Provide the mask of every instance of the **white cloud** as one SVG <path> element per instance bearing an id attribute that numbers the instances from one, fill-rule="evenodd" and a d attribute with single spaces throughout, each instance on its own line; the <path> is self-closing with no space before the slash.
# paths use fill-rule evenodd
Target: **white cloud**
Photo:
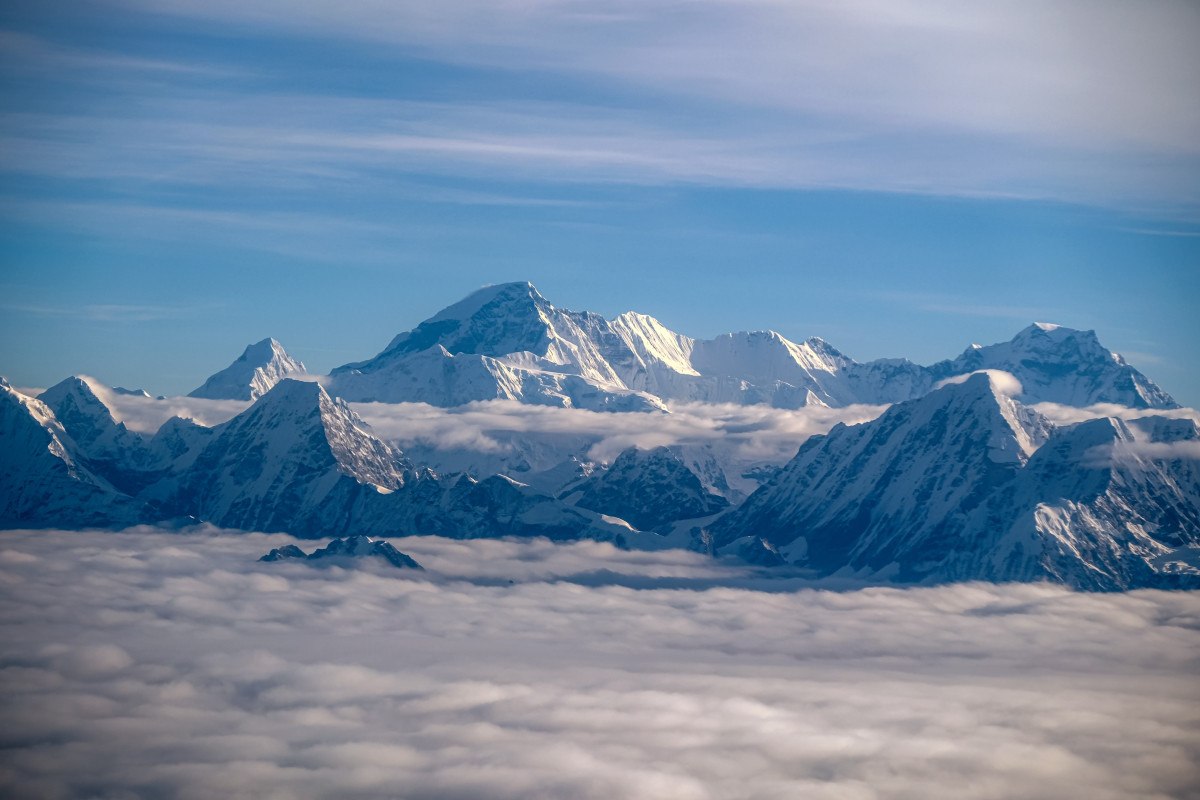
<path id="1" fill-rule="evenodd" d="M 613 413 L 530 405 L 497 399 L 447 409 L 422 403 L 351 403 L 379 437 L 433 456 L 432 450 L 507 456 L 519 449 L 544 452 L 549 466 L 575 453 L 607 463 L 628 446 L 651 447 L 661 445 L 720 445 L 737 461 L 781 463 L 789 459 L 808 436 L 825 432 L 840 421 L 852 424 L 876 418 L 886 407 L 858 405 L 841 408 L 814 407 L 789 410 L 760 406 L 688 403 L 673 405 L 670 414 Z M 188 417 L 209 426 L 228 420 L 249 406 L 248 401 L 213 400 L 185 397 L 160 399 L 116 394 L 95 379 L 88 379 L 94 390 L 118 420 L 134 431 L 151 434 L 172 416 Z M 323 376 L 307 376 L 299 378 L 321 382 Z"/>
<path id="2" fill-rule="evenodd" d="M 735 460 L 748 463 L 759 461 L 781 463 L 793 456 L 801 443 L 813 434 L 826 432 L 838 422 L 853 424 L 876 418 L 886 407 L 858 405 L 842 408 L 808 407 L 794 410 L 727 404 L 673 403 L 670 414 L 612 413 L 528 405 L 513 401 L 499 400 L 473 403 L 455 408 L 443 408 L 422 404 L 353 404 L 353 408 L 383 437 L 398 442 L 402 447 L 422 444 L 441 450 L 463 449 L 486 453 L 510 452 L 519 438 L 521 446 L 557 438 L 569 449 L 579 450 L 590 458 L 607 462 L 632 445 L 647 448 L 662 445 L 719 445 L 728 449 Z"/>
<path id="3" fill-rule="evenodd" d="M 130 430 L 145 434 L 153 434 L 170 418 L 177 416 L 191 419 L 205 426 L 212 426 L 226 421 L 249 407 L 249 401 L 229 400 L 217 400 L 179 396 L 161 399 L 134 395 L 125 395 L 115 392 L 100 380 L 81 375 L 85 378 L 93 392 L 110 410 L 116 420 L 125 424 Z"/>
<path id="4" fill-rule="evenodd" d="M 1112 445 L 1101 445 L 1091 448 L 1083 454 L 1081 461 L 1085 467 L 1106 468 L 1116 461 L 1145 459 L 1159 461 L 1200 461 L 1200 441 L 1194 440 L 1165 442 L 1137 441 L 1122 442 Z"/>
<path id="5" fill-rule="evenodd" d="M 1084 408 L 1053 403 L 1040 403 L 1030 406 L 1059 426 L 1104 417 L 1113 417 L 1126 420 L 1155 416 L 1177 419 L 1189 419 L 1200 425 L 1200 411 L 1190 408 L 1168 409 L 1148 409 L 1134 408 L 1113 404 L 1095 404 Z"/>
<path id="6" fill-rule="evenodd" d="M 1006 371 L 993 369 L 986 369 L 947 378 L 935 384 L 935 388 L 940 388 L 944 386 L 963 383 L 975 374 L 987 374 L 992 386 L 997 392 L 1010 397 L 1020 395 L 1023 391 L 1023 387 L 1020 381 L 1011 373 Z"/>
<path id="7" fill-rule="evenodd" d="M 398 163 L 438 171 L 560 180 L 845 188 L 990 196 L 1050 197 L 1088 203 L 1182 204 L 1194 210 L 1200 112 L 1193 85 L 1200 58 L 1194 46 L 1200 15 L 1190 4 L 1026 0 L 981 6 L 949 2 L 719 0 L 682 4 L 661 0 L 609 0 L 583 8 L 573 0 L 360 4 L 351 9 L 332 2 L 221 2 L 120 0 L 119 4 L 219 21 L 245 30 L 377 42 L 434 62 L 537 75 L 581 85 L 579 106 L 521 103 L 498 93 L 487 103 L 383 109 L 326 97 L 255 97 L 248 103 L 218 102 L 215 114 L 173 113 L 170 119 L 220 120 L 184 138 L 101 136 L 106 142 L 167 143 L 175 155 L 192 150 L 205 164 L 192 176 L 216 181 L 265 170 L 279 176 L 353 169 L 367 179 Z M 18 164 L 64 164 L 41 139 L 21 136 L 6 147 Z M 608 102 L 589 107 L 585 98 L 599 86 Z M 286 123 L 271 133 L 260 129 L 264 116 Z M 96 168 L 117 168 L 113 159 L 96 161 Z M 120 163 L 136 169 L 136 157 Z"/>
<path id="8" fill-rule="evenodd" d="M 87 304 L 76 306 L 54 306 L 7 304 L 0 307 L 8 312 L 26 314 L 45 317 L 70 317 L 98 322 L 119 322 L 132 323 L 165 320 L 175 320 L 198 313 L 206 309 L 184 306 L 114 304 Z"/>
<path id="9" fill-rule="evenodd" d="M 1 792 L 13 796 L 329 797 L 432 797 L 927 798 L 1143 798 L 1184 795 L 1200 780 L 1193 708 L 1197 594 L 1173 592 L 1087 595 L 1045 585 L 963 585 L 921 589 L 796 590 L 796 584 L 687 553 L 624 553 L 602 544 L 418 539 L 395 542 L 428 566 L 422 577 L 376 568 L 351 571 L 252 560 L 289 537 L 203 531 L 180 535 L 144 530 L 122 533 L 4 532 L 4 549 L 34 558 L 0 563 Z"/>
<path id="10" fill-rule="evenodd" d="M 1200 15 L 1188 4 L 1026 0 L 970 7 L 944 0 L 899 3 L 868 0 L 847 3 L 710 0 L 695 3 L 613 0 L 582 7 L 573 0 L 526 2 L 364 3 L 352 9 L 332 2 L 219 2 L 118 0 L 117 4 L 216 20 L 250 35 L 263 30 L 321 40 L 381 41 L 405 56 L 508 74 L 546 75 L 556 84 L 576 86 L 578 102 L 536 102 L 504 92 L 505 81 L 489 83 L 488 101 L 425 103 L 355 97 L 275 95 L 238 82 L 196 92 L 189 76 L 153 104 L 155 115 L 136 118 L 118 113 L 68 117 L 28 113 L 0 119 L 5 169 L 73 177 L 152 178 L 185 184 L 313 189 L 352 180 L 361 192 L 373 186 L 385 197 L 407 189 L 412 173 L 545 181 L 852 189 L 996 197 L 1050 198 L 1186 214 L 1195 211 L 1200 111 L 1193 85 L 1200 63 L 1194 43 Z"/>
<path id="11" fill-rule="evenodd" d="M 860 119 L 899 128 L 983 130 L 1067 140 L 1072 144 L 1150 142 L 1194 152 L 1200 136 L 1200 114 L 1189 84 L 1200 63 L 1192 42 L 1200 17 L 1193 8 L 1166 2 L 1147 2 L 1135 8 L 1073 0 L 1012 2 L 992 7 L 967 7 L 945 0 L 899 3 L 870 0 L 844 3 L 712 0 L 683 6 L 672 2 L 615 0 L 582 6 L 571 0 L 496 2 L 471 0 L 443 3 L 364 4 L 350 10 L 331 2 L 308 2 L 299 13 L 293 3 L 177 0 L 165 6 L 178 13 L 246 24 L 373 40 L 422 49 L 431 56 L 453 62 L 587 73 L 745 105 Z"/>

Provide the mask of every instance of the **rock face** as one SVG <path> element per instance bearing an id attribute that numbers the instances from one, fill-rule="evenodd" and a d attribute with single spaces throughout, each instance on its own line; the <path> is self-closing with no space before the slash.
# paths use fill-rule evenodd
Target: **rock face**
<path id="1" fill-rule="evenodd" d="M 1084 589 L 1111 590 L 1180 582 L 1176 577 L 1162 577 L 1153 564 L 1176 548 L 1200 542 L 1200 486 L 1192 444 L 1198 434 L 1192 421 L 1151 418 L 1127 424 L 1117 419 L 1099 419 L 1056 430 L 1038 414 L 1005 395 L 990 376 L 982 373 L 890 409 L 877 420 L 857 426 L 841 426 L 809 440 L 778 475 L 712 528 L 718 549 L 759 536 L 789 560 L 823 575 L 848 573 L 914 582 L 961 580 L 1054 580 Z"/>
<path id="2" fill-rule="evenodd" d="M 53 412 L 55 418 L 69 434 L 75 446 L 75 458 L 123 492 L 134 494 L 153 478 L 154 458 L 143 438 L 115 419 L 110 409 L 99 397 L 108 390 L 91 379 L 73 376 L 46 390 L 37 398 Z"/>
<path id="3" fill-rule="evenodd" d="M 102 527 L 130 525 L 156 518 L 143 504 L 119 492 L 111 483 L 85 466 L 79 448 L 48 406 L 38 400 L 24 396 L 0 378 L 0 527 Z"/>
<path id="4" fill-rule="evenodd" d="M 318 529 L 342 531 L 356 515 L 363 514 L 375 498 L 402 485 L 405 465 L 400 454 L 370 435 L 366 425 L 341 402 L 331 398 L 318 384 L 285 379 L 241 414 L 214 429 L 185 472 L 154 489 L 168 507 L 227 527 L 269 531 L 289 530 L 299 536 L 314 535 Z"/>
<path id="5" fill-rule="evenodd" d="M 307 374 L 303 363 L 292 358 L 277 340 L 268 338 L 247 347 L 240 357 L 227 367 L 209 377 L 204 384 L 189 393 L 190 397 L 213 399 L 256 400 L 286 377 Z"/>
<path id="6" fill-rule="evenodd" d="M 299 547 L 292 545 L 274 549 L 258 560 L 262 562 L 275 562 L 294 559 L 325 563 L 353 563 L 354 560 L 369 559 L 381 560 L 397 568 L 404 569 L 423 570 L 422 566 L 411 557 L 397 549 L 386 541 L 375 540 L 365 536 L 353 536 L 345 538 L 335 538 L 326 547 L 317 549 L 312 554 L 306 554 Z"/>
<path id="7" fill-rule="evenodd" d="M 179 472 L 188 467 L 200 453 L 213 433 L 213 429 L 199 424 L 192 420 L 179 417 L 172 417 L 163 424 L 149 442 L 148 446 L 155 461 L 165 467 L 167 472 Z"/>
<path id="8" fill-rule="evenodd" d="M 1014 518 L 998 551 L 1033 555 L 1014 572 L 1019 575 L 1031 572 L 1084 589 L 1101 590 L 1149 586 L 1200 587 L 1200 574 L 1164 574 L 1163 568 L 1176 550 L 1200 543 L 1200 432 L 1192 420 L 1151 417 L 1126 421 L 1112 418 L 1095 419 L 1057 430 L 1031 458 L 1010 491 L 997 495 L 990 512 L 993 519 Z"/>
<path id="9" fill-rule="evenodd" d="M 699 476 L 689 469 L 682 459 L 665 446 L 649 450 L 627 449 L 615 459 L 609 469 L 585 479 L 570 489 L 570 493 L 579 492 L 576 506 L 622 518 L 641 530 L 654 530 L 674 521 L 710 516 L 730 506 L 725 498 L 706 489 Z"/>
<path id="10" fill-rule="evenodd" d="M 512 283 L 484 288 L 397 337 L 375 358 L 339 367 L 331 374 L 331 391 L 351 401 L 423 402 L 446 407 L 492 399 L 610 411 L 651 411 L 671 402 L 765 404 L 788 409 L 814 405 L 888 404 L 921 397 L 944 379 L 986 369 L 1010 371 L 1025 385 L 1020 399 L 1029 403 L 1046 401 L 1080 406 L 1109 403 L 1148 408 L 1172 408 L 1175 402 L 1146 377 L 1100 345 L 1094 333 L 1040 323 L 1021 331 L 1011 342 L 971 348 L 957 358 L 926 367 L 899 358 L 858 363 L 818 337 L 797 344 L 772 331 L 730 333 L 702 341 L 676 333 L 647 315 L 628 312 L 609 321 L 598 314 L 557 309 L 529 283 Z"/>

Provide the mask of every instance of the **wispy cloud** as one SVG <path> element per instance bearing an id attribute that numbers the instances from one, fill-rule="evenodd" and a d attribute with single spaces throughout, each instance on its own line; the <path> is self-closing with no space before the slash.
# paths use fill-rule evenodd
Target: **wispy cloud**
<path id="1" fill-rule="evenodd" d="M 213 307 L 149 305 L 139 304 L 81 304 L 77 306 L 56 306 L 29 304 L 4 304 L 0 307 L 8 313 L 47 317 L 67 317 L 95 322 L 114 323 L 131 323 L 170 320 L 177 320 L 181 318 L 195 315 Z"/>
<path id="2" fill-rule="evenodd" d="M 1164 229 L 1158 228 L 1121 228 L 1120 230 L 1132 233 L 1149 236 L 1164 237 L 1193 238 L 1200 237 L 1200 231 L 1194 230 Z"/>
<path id="3" fill-rule="evenodd" d="M 144 241 L 193 242 L 219 243 L 292 257 L 305 261 L 345 265 L 347 249 L 353 245 L 356 265 L 363 266 L 375 263 L 394 264 L 406 257 L 399 244 L 410 240 L 461 235 L 464 227 L 451 224 L 417 224 L 402 220 L 376 221 L 333 213 L 232 209 L 210 207 L 112 201 L 71 201 L 37 200 L 23 202 L 11 197 L 0 197 L 0 218 L 52 229 L 63 229 L 96 237 L 133 236 Z M 26 307 L 26 311 L 51 314 L 66 310 L 50 307 Z"/>
<path id="4" fill-rule="evenodd" d="M 1189 88 L 1200 62 L 1191 42 L 1200 20 L 1194 8 L 1163 2 L 1143 3 L 1135 9 L 1066 0 L 1048 3 L 1018 2 L 980 8 L 944 1 L 898 4 L 873 0 L 846 3 L 713 0 L 684 6 L 665 0 L 634 3 L 622 0 L 592 4 L 587 14 L 572 0 L 549 0 L 535 4 L 460 0 L 436 5 L 400 4 L 382 15 L 373 3 L 350 10 L 331 2 L 308 2 L 302 14 L 282 0 L 253 4 L 178 0 L 168 6 L 175 13 L 285 31 L 302 31 L 410 46 L 449 62 L 593 74 L 741 104 L 864 119 L 898 128 L 986 130 L 1084 142 L 1150 142 L 1195 152 L 1200 136 L 1200 115 Z"/>
<path id="5" fill-rule="evenodd" d="M 610 3 L 587 15 L 567 0 L 554 0 L 529 13 L 521 4 L 454 2 L 432 8 L 366 6 L 353 10 L 317 1 L 298 14 L 291 4 L 173 3 L 170 11 L 260 31 L 386 43 L 410 56 L 487 71 L 494 76 L 529 71 L 579 86 L 576 102 L 537 102 L 503 91 L 458 102 L 426 103 L 367 98 L 352 86 L 315 95 L 281 94 L 275 85 L 250 79 L 165 91 L 127 111 L 62 118 L 10 114 L 0 121 L 4 170 L 75 178 L 112 177 L 184 184 L 277 185 L 281 182 L 387 181 L 408 173 L 568 182 L 846 189 L 982 197 L 1048 198 L 1090 203 L 1195 209 L 1200 112 L 1188 78 L 1198 67 L 1186 32 L 1194 14 L 1160 2 L 1139 7 L 1138 37 L 1128 35 L 1126 13 L 1070 0 L 965 11 L 955 4 L 805 3 Z M 15 34 L 17 63 L 100 59 Z"/>
<path id="6" fill-rule="evenodd" d="M 1174 419 L 1190 419 L 1200 426 L 1200 411 L 1191 408 L 1167 409 L 1142 409 L 1110 404 L 1100 404 L 1084 407 L 1067 406 L 1055 403 L 1041 403 L 1031 406 L 1056 424 L 1067 425 L 1092 419 L 1108 417 L 1130 420 L 1146 417 L 1159 416 Z"/>
<path id="7" fill-rule="evenodd" d="M 11 30 L 0 30 L 0 50 L 3 54 L 3 61 L 10 70 L 25 71 L 30 69 L 53 70 L 75 70 L 85 73 L 100 71 L 124 71 L 173 74 L 211 77 L 241 75 L 245 76 L 245 72 L 209 64 L 170 60 L 135 57 L 120 53 L 69 47 L 35 36 Z"/>
<path id="8" fill-rule="evenodd" d="M 434 61 L 477 68 L 535 72 L 624 94 L 621 110 L 666 133 L 663 143 L 646 137 L 594 141 L 561 135 L 561 119 L 520 143 L 493 136 L 358 140 L 356 146 L 387 147 L 453 158 L 538 158 L 640 170 L 636 179 L 651 182 L 679 176 L 679 167 L 661 168 L 676 155 L 691 167 L 682 178 L 745 185 L 824 186 L 979 195 L 1047 196 L 1095 202 L 1132 202 L 1136 198 L 1197 204 L 1194 176 L 1200 151 L 1200 107 L 1193 90 L 1200 63 L 1193 41 L 1200 28 L 1200 12 L 1184 3 L 1150 2 L 1131 7 L 1064 0 L 967 7 L 943 0 L 899 4 L 870 0 L 847 3 L 713 0 L 689 4 L 610 0 L 583 10 L 572 0 L 526 3 L 457 2 L 347 8 L 333 2 L 306 3 L 302 12 L 281 0 L 252 4 L 179 0 L 166 6 L 172 13 L 279 33 L 386 44 Z M 713 137 L 716 149 L 697 147 L 701 129 Z M 163 4 L 126 0 L 122 5 L 164 10 Z M 615 111 L 611 102 L 588 113 L 596 118 Z M 661 145 L 678 139 L 679 150 Z"/>

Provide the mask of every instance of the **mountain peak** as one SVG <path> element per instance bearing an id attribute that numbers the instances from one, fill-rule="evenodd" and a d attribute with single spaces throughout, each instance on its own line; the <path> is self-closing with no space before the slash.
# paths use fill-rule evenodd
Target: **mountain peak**
<path id="1" fill-rule="evenodd" d="M 267 338 L 246 347 L 242 354 L 226 368 L 210 376 L 203 385 L 189 393 L 190 397 L 218 399 L 257 400 L 286 376 L 307 373 L 303 363 L 292 358 L 275 338 Z"/>
<path id="2" fill-rule="evenodd" d="M 281 406 L 285 404 L 295 404 L 309 406 L 323 398 L 328 400 L 329 396 L 318 381 L 306 380 L 300 380 L 293 378 L 284 378 L 257 399 L 255 405 L 260 406 Z"/>
<path id="3" fill-rule="evenodd" d="M 374 358 L 333 369 L 338 394 L 353 400 L 389 399 L 394 402 L 429 395 L 423 394 L 428 385 L 451 383 L 458 387 L 457 394 L 476 399 L 531 396 L 574 404 L 577 400 L 594 405 L 654 407 L 655 403 L 631 394 L 602 352 L 620 341 L 601 315 L 574 312 L 554 307 L 527 281 L 484 287 L 395 338 Z M 449 358 L 436 360 L 432 371 L 414 360 L 441 348 Z"/>
<path id="4" fill-rule="evenodd" d="M 63 380 L 41 393 L 38 398 L 52 409 L 57 409 L 70 399 L 80 411 L 85 411 L 90 415 L 106 418 L 115 424 L 111 409 L 100 397 L 110 390 L 99 382 L 87 376 L 73 375 Z"/>
<path id="5" fill-rule="evenodd" d="M 631 447 L 619 454 L 607 471 L 588 478 L 576 486 L 583 491 L 576 502 L 578 507 L 615 515 L 642 530 L 654 529 L 677 520 L 702 517 L 721 511 L 729 505 L 726 499 L 707 490 L 699 478 L 670 447 L 661 446 L 646 450 Z"/>
<path id="6" fill-rule="evenodd" d="M 384 560 L 396 568 L 423 570 L 422 566 L 407 554 L 401 552 L 388 542 L 374 539 L 364 535 L 354 535 L 343 538 L 335 538 L 325 547 L 308 554 L 295 545 L 288 545 L 273 549 L 258 560 L 262 562 L 275 562 L 293 559 L 301 559 L 309 561 L 331 560 L 335 562 L 342 562 L 352 558 L 375 558 Z"/>
<path id="7" fill-rule="evenodd" d="M 376 358 L 368 361 L 345 365 L 334 370 L 333 374 L 357 370 L 367 372 L 374 371 L 396 359 L 441 345 L 450 355 L 471 354 L 499 357 L 519 352 L 529 352 L 541 356 L 553 345 L 554 333 L 550 318 L 557 310 L 528 282 L 513 282 L 483 287 L 425 320 L 412 330 L 396 335 Z"/>
<path id="8" fill-rule="evenodd" d="M 143 504 L 117 492 L 107 479 L 93 472 L 90 464 L 84 464 L 80 447 L 49 406 L 41 401 L 18 392 L 5 381 L 0 384 L 0 449 L 0 527 L 89 526 L 129 525 L 143 520 Z M 64 396 L 70 398 L 77 382 L 68 381 Z"/>
<path id="9" fill-rule="evenodd" d="M 259 457 L 273 457 L 278 463 L 305 458 L 323 468 L 336 465 L 338 470 L 360 482 L 391 490 L 403 483 L 403 464 L 400 452 L 376 438 L 368 425 L 339 398 L 333 398 L 317 382 L 283 379 L 245 411 L 214 429 L 228 441 L 245 441 L 248 435 L 258 441 Z"/>
<path id="10" fill-rule="evenodd" d="M 1096 347 L 1103 349 L 1094 330 L 1075 329 L 1055 323 L 1039 322 L 1034 322 L 1017 333 L 1010 342 L 1047 342 L 1060 343 L 1070 339 L 1076 339 L 1090 344 L 1094 342 Z"/>
<path id="11" fill-rule="evenodd" d="M 531 306 L 547 302 L 532 283 L 525 281 L 518 281 L 484 286 L 429 318 L 425 323 L 432 323 L 447 320 L 465 320 L 472 317 L 485 307 L 494 304 L 503 304 L 507 305 L 524 304 Z"/>
<path id="12" fill-rule="evenodd" d="M 1103 346 L 1094 330 L 1080 330 L 1049 323 L 1034 323 L 1021 330 L 1009 341 L 980 347 L 972 346 L 955 359 L 934 365 L 929 369 L 935 379 L 987 369 L 1001 370 L 1013 374 L 1023 386 L 1021 397 L 1025 402 L 1049 402 L 1081 407 L 1102 403 L 1108 403 L 1144 408 L 1174 408 L 1178 406 L 1169 395 L 1118 355 Z"/>

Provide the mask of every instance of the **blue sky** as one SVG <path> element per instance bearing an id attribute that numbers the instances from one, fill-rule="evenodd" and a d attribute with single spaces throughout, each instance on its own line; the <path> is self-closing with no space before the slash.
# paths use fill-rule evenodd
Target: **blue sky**
<path id="1" fill-rule="evenodd" d="M 1200 7 L 1186 3 L 1049 2 L 955 3 L 610 0 L 343 4 L 313 0 L 159 0 L 45 4 L 12 0 L 0 10 L 0 368 L 17 385 L 48 385 L 76 371 L 159 393 L 185 392 L 234 358 L 247 343 L 271 335 L 318 372 L 375 354 L 391 337 L 484 283 L 529 279 L 556 305 L 603 312 L 642 311 L 691 336 L 770 327 L 796 339 L 819 334 L 856 359 L 901 355 L 926 363 L 959 353 L 968 343 L 1004 340 L 1036 318 L 1091 329 L 1187 405 L 1200 405 L 1200 314 Z"/>

